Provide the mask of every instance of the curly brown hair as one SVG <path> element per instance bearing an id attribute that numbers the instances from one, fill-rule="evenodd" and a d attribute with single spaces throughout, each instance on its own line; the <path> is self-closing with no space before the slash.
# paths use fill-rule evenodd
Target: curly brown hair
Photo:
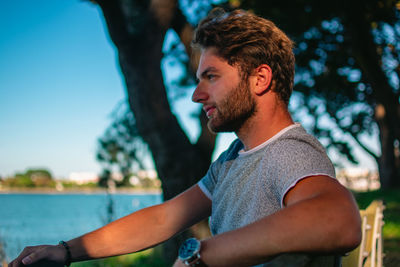
<path id="1" fill-rule="evenodd" d="M 293 43 L 286 34 L 281 31 L 273 22 L 242 10 L 236 10 L 230 13 L 226 13 L 222 8 L 217 8 L 212 10 L 206 18 L 201 21 L 196 30 L 192 43 L 195 48 L 204 48 L 215 47 L 219 56 L 226 60 L 231 65 L 237 65 L 243 73 L 241 77 L 246 78 L 253 74 L 254 69 L 262 64 L 266 64 L 270 66 L 272 70 L 272 78 L 275 86 L 271 88 L 279 95 L 279 97 L 287 106 L 293 87 L 295 58 L 293 52 Z"/>

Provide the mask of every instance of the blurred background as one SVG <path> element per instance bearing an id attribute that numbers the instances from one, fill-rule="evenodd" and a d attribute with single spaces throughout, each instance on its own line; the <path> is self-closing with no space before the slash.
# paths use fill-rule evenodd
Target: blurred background
<path id="1" fill-rule="evenodd" d="M 214 6 L 221 6 L 227 10 L 242 8 L 272 20 L 295 41 L 296 67 L 295 85 L 290 107 L 293 117 L 322 142 L 335 165 L 338 179 L 353 191 L 362 209 L 374 199 L 383 199 L 386 205 L 384 234 L 385 240 L 386 266 L 400 266 L 400 105 L 399 72 L 400 31 L 399 2 L 390 0 L 306 1 L 197 0 L 165 1 L 32 1 L 4 1 L 0 3 L 0 164 L 0 227 L 0 257 L 11 259 L 28 242 L 43 242 L 42 235 L 25 240 L 15 234 L 18 229 L 31 223 L 32 217 L 21 223 L 23 215 L 18 207 L 34 202 L 31 193 L 36 192 L 38 203 L 48 203 L 48 194 L 69 194 L 54 205 L 54 210 L 71 200 L 71 194 L 89 193 L 98 197 L 88 209 L 95 209 L 99 220 L 88 228 L 69 231 L 65 238 L 84 232 L 141 207 L 137 199 L 122 200 L 121 193 L 150 195 L 147 206 L 171 198 L 199 180 L 205 173 L 209 165 L 236 137 L 232 134 L 213 135 L 207 130 L 205 118 L 200 106 L 191 102 L 190 98 L 195 86 L 196 53 L 190 50 L 190 42 L 195 26 Z M 170 243 L 169 253 L 150 252 L 168 262 L 175 256 L 176 245 Z M 54 236 L 46 242 L 58 242 L 60 229 L 54 229 Z M 129 265 L 133 259 L 122 259 Z M 118 212 L 118 205 L 125 207 Z"/>

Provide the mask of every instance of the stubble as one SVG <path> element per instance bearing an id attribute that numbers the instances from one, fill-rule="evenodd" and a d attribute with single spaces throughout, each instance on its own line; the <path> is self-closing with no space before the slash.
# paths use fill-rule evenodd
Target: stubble
<path id="1" fill-rule="evenodd" d="M 251 94 L 248 79 L 242 79 L 239 83 L 236 88 L 233 88 L 227 96 L 219 103 L 217 103 L 216 109 L 215 116 L 209 119 L 208 124 L 208 128 L 213 132 L 234 132 L 238 131 L 243 127 L 244 123 L 250 119 L 256 112 L 256 103 L 254 98 Z"/>

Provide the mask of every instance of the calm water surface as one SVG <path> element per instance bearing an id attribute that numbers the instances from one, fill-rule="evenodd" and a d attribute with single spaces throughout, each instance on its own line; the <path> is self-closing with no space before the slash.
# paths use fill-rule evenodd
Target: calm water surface
<path id="1" fill-rule="evenodd" d="M 68 240 L 75 237 L 98 228 L 107 223 L 109 216 L 107 210 L 109 202 L 109 197 L 105 194 L 0 194 L 0 240 L 4 245 L 8 261 L 16 257 L 25 246 L 43 244 L 57 244 L 59 240 Z M 116 194 L 112 196 L 113 210 L 113 220 L 122 217 L 132 212 L 161 202 L 163 197 L 159 194 Z"/>

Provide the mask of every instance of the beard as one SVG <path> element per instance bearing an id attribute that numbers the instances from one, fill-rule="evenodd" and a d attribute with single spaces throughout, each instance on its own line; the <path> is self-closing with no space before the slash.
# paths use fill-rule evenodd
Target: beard
<path id="1" fill-rule="evenodd" d="M 256 103 L 254 97 L 251 95 L 249 82 L 248 79 L 242 79 L 239 83 L 237 87 L 232 89 L 230 92 L 221 102 L 216 104 L 216 110 L 215 114 L 209 119 L 208 124 L 208 128 L 213 132 L 235 132 L 242 128 L 245 122 L 253 116 L 256 112 Z"/>

